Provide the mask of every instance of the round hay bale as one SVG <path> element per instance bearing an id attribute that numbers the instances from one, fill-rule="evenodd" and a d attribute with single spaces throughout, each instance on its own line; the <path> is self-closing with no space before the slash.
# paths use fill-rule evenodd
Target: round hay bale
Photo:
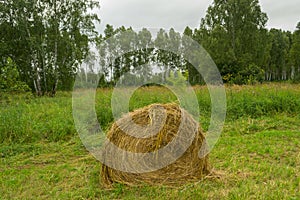
<path id="1" fill-rule="evenodd" d="M 131 173 L 117 170 L 102 164 L 101 175 L 102 182 L 105 186 L 109 186 L 113 183 L 120 183 L 128 185 L 141 185 L 141 184 L 178 186 L 190 182 L 198 181 L 206 175 L 210 173 L 210 168 L 208 162 L 208 155 L 203 158 L 199 158 L 199 154 L 202 144 L 206 145 L 205 137 L 199 125 L 187 111 L 183 110 L 176 104 L 154 104 L 127 114 L 113 124 L 107 134 L 107 139 L 112 143 L 123 150 L 135 153 L 143 153 L 156 152 L 160 149 L 165 147 L 177 137 L 180 128 L 183 137 L 191 138 L 191 131 L 195 132 L 195 136 L 186 148 L 187 148 L 178 159 L 166 166 L 157 170 L 143 173 Z M 157 134 L 146 137 L 145 133 L 135 129 L 135 127 L 130 125 L 131 120 L 136 124 L 142 126 L 148 126 L 154 124 L 157 130 L 157 124 L 162 124 Z M 113 159 L 114 152 L 108 145 L 104 145 L 104 159 Z M 129 134 L 131 132 L 139 135 L 141 137 L 135 137 Z M 181 149 L 180 141 L 174 150 Z M 145 161 L 144 166 L 151 166 L 151 163 Z M 133 165 L 138 163 L 126 163 L 125 161 L 124 165 Z M 183 142 L 182 146 L 188 144 Z M 152 128 L 149 128 L 149 134 Z M 164 113 L 160 112 L 164 109 Z"/>

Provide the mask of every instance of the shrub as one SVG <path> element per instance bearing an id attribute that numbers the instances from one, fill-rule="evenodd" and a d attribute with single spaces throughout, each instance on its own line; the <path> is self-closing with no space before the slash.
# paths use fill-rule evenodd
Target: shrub
<path id="1" fill-rule="evenodd" d="M 19 80 L 19 73 L 16 65 L 11 58 L 8 58 L 5 66 L 2 66 L 0 69 L 0 91 L 3 92 L 26 92 L 30 91 L 30 87 L 25 83 Z"/>

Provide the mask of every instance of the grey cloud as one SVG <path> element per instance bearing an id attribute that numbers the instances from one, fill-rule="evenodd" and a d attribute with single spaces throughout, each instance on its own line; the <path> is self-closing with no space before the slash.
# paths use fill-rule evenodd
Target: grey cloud
<path id="1" fill-rule="evenodd" d="M 183 31 L 186 26 L 193 28 L 199 27 L 200 19 L 205 16 L 205 13 L 208 7 L 214 0 L 103 0 L 100 1 L 101 7 L 99 14 L 102 21 L 101 25 L 99 27 L 100 32 L 102 32 L 106 24 L 111 24 L 118 27 L 123 25 L 127 27 L 131 26 L 135 28 L 148 27 L 164 28 L 167 29 L 173 27 L 178 31 Z M 267 13 L 269 17 L 268 28 L 274 27 L 286 30 L 294 30 L 298 21 L 300 21 L 300 0 L 294 0 L 276 1 L 272 0 L 261 0 L 262 10 Z"/>
<path id="2" fill-rule="evenodd" d="M 275 28 L 292 31 L 295 30 L 297 24 L 300 20 L 300 1 L 298 0 L 287 0 L 283 1 L 265 0 L 261 0 L 261 2 L 262 10 L 268 14 L 269 19 L 268 24 L 268 28 Z"/>
<path id="3" fill-rule="evenodd" d="M 187 1 L 179 0 L 150 0 L 125 0 L 121 1 L 113 0 L 104 0 L 100 2 L 102 7 L 100 11 L 100 15 L 102 22 L 101 27 L 102 31 L 107 23 L 112 24 L 116 27 L 118 27 L 122 25 L 127 26 L 131 26 L 136 28 L 147 27 L 153 27 L 160 28 L 160 27 L 168 29 L 172 27 L 179 31 L 181 31 L 188 25 L 194 28 L 199 26 L 201 17 L 203 17 L 208 6 L 211 2 L 207 0 L 203 1 L 195 0 L 185 0 Z"/>

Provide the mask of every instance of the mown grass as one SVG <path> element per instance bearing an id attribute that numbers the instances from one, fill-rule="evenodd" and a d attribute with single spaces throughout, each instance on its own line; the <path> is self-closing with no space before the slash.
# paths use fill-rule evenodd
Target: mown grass
<path id="1" fill-rule="evenodd" d="M 30 96 L 8 96 L 1 99 L 0 132 L 0 154 L 1 158 L 0 167 L 0 199 L 136 199 L 270 199 L 300 199 L 300 85 L 276 84 L 266 84 L 255 86 L 231 86 L 226 88 L 228 109 L 224 131 L 216 146 L 211 153 L 210 160 L 218 176 L 208 177 L 195 184 L 188 184 L 179 188 L 153 187 L 148 186 L 140 187 L 128 187 L 121 185 L 117 185 L 111 190 L 101 189 L 99 177 L 101 164 L 86 151 L 77 135 L 72 117 L 72 102 L 70 93 L 59 93 L 57 98 L 34 98 Z M 130 102 L 130 111 L 137 108 L 153 103 L 164 103 L 176 101 L 176 97 L 165 88 L 151 87 L 136 91 Z M 112 90 L 102 89 L 97 92 L 96 105 L 96 110 L 101 126 L 107 128 L 113 120 L 110 105 Z M 205 87 L 196 87 L 195 90 L 198 98 L 201 114 L 201 123 L 205 130 L 209 124 L 210 104 L 209 95 Z"/>

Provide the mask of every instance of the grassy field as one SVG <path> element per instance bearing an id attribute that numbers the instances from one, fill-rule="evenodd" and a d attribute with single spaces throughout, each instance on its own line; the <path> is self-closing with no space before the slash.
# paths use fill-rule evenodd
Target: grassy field
<path id="1" fill-rule="evenodd" d="M 278 84 L 265 84 L 253 86 L 230 86 L 226 87 L 228 110 L 224 131 L 216 146 L 210 154 L 210 161 L 217 175 L 205 178 L 197 183 L 189 184 L 176 188 L 144 186 L 140 187 L 129 187 L 118 184 L 109 190 L 101 188 L 99 177 L 101 164 L 86 151 L 77 135 L 72 117 L 72 93 L 59 93 L 56 98 L 34 98 L 30 95 L 1 95 L 0 106 L 0 195 L 0 199 L 136 199 L 300 199 L 300 85 Z M 153 103 L 159 102 L 164 103 L 176 101 L 176 97 L 166 89 L 158 87 L 149 87 L 136 91 L 129 104 L 131 110 Z M 113 119 L 111 114 L 110 101 L 112 90 L 108 89 L 102 89 L 97 92 L 96 109 L 100 124 L 103 128 L 108 128 Z M 206 87 L 195 87 L 201 113 L 200 121 L 205 131 L 208 127 L 210 112 L 210 99 Z"/>

